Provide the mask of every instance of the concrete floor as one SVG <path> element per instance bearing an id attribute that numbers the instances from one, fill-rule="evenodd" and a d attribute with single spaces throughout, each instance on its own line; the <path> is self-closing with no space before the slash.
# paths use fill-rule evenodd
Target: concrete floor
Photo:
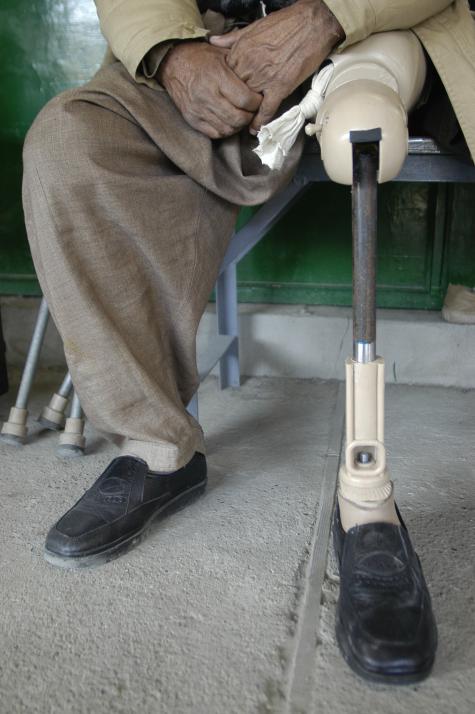
<path id="1" fill-rule="evenodd" d="M 391 385 L 387 393 L 387 447 L 398 499 L 425 568 L 439 624 L 440 646 L 434 673 L 426 683 L 397 689 L 363 683 L 341 662 L 332 631 L 338 580 L 331 551 L 326 571 L 328 500 L 333 490 L 336 464 L 335 428 L 340 429 L 341 388 L 335 381 L 258 378 L 248 380 L 239 391 L 219 392 L 212 377 L 200 389 L 200 417 L 207 435 L 209 455 L 209 490 L 204 498 L 159 524 L 141 547 L 99 569 L 67 572 L 47 565 L 41 556 L 48 526 L 70 506 L 116 453 L 114 448 L 88 429 L 89 453 L 82 459 L 59 461 L 54 454 L 58 436 L 32 428 L 31 441 L 19 451 L 0 444 L 0 475 L 2 588 L 0 594 L 0 713 L 42 713 L 244 714 L 273 712 L 344 713 L 362 712 L 472 714 L 475 700 L 474 531 L 475 487 L 475 392 Z M 44 385 L 34 393 L 33 416 L 47 399 L 48 388 Z M 10 399 L 0 397 L 0 421 L 7 415 Z M 323 588 L 311 588 L 320 566 Z"/>

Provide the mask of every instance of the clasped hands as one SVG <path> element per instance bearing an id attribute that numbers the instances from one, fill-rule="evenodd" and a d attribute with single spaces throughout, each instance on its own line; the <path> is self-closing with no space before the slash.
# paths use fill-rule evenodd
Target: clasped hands
<path id="1" fill-rule="evenodd" d="M 159 68 L 158 78 L 188 123 L 211 139 L 223 138 L 239 132 L 245 125 L 253 135 L 273 117 L 282 101 L 308 77 L 314 73 L 333 48 L 344 36 L 341 26 L 322 0 L 298 0 L 294 4 L 260 19 L 243 29 L 219 36 L 212 36 L 208 42 L 184 41 L 170 49 Z"/>

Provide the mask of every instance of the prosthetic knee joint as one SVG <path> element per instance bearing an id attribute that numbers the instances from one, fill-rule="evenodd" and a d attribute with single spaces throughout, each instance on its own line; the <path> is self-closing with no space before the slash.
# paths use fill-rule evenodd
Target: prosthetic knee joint
<path id="1" fill-rule="evenodd" d="M 351 185 L 353 180 L 353 153 L 349 133 L 377 128 L 381 130 L 377 176 L 378 183 L 392 180 L 399 172 L 406 158 L 408 141 L 407 114 L 418 100 L 424 84 L 426 73 L 426 65 L 423 50 L 416 36 L 409 30 L 376 34 L 330 58 L 333 70 L 314 124 L 307 127 L 307 133 L 316 135 L 320 144 L 323 163 L 330 179 L 338 183 Z"/>
<path id="2" fill-rule="evenodd" d="M 376 35 L 330 59 L 335 66 L 311 132 L 316 134 L 321 146 L 321 154 L 328 176 L 337 183 L 352 184 L 353 216 L 353 356 L 346 361 L 346 443 L 345 462 L 340 469 L 339 498 L 343 528 L 373 520 L 397 521 L 392 494 L 392 485 L 387 471 L 384 441 L 384 360 L 376 355 L 376 270 L 377 184 L 393 179 L 399 172 L 406 157 L 408 144 L 407 113 L 418 99 L 424 83 L 426 70 L 423 52 L 417 38 L 410 32 L 393 32 Z"/>

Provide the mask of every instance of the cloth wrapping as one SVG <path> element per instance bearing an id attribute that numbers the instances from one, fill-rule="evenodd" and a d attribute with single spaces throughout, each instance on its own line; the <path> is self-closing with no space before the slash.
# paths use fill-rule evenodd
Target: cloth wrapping
<path id="1" fill-rule="evenodd" d="M 475 325 L 475 288 L 467 287 L 460 285 L 449 284 L 442 311 L 442 316 L 444 320 L 452 323 L 465 324 L 470 324 Z"/>
<path id="2" fill-rule="evenodd" d="M 253 151 L 259 156 L 262 163 L 275 170 L 280 170 L 288 153 L 295 142 L 299 133 L 307 121 L 314 120 L 324 99 L 326 90 L 333 74 L 334 66 L 331 62 L 313 76 L 311 87 L 302 101 L 276 119 L 267 124 L 262 126 L 257 136 L 259 144 Z"/>

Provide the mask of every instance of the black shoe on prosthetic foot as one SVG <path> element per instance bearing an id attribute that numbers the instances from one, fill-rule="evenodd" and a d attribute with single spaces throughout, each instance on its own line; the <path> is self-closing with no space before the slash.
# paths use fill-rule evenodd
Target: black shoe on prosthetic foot
<path id="1" fill-rule="evenodd" d="M 429 594 L 418 557 L 413 548 L 406 528 L 402 522 L 400 526 L 382 522 L 355 526 L 345 533 L 342 527 L 337 505 L 334 518 L 333 531 L 334 545 L 340 568 L 340 592 L 336 616 L 336 636 L 342 654 L 352 669 L 365 679 L 381 683 L 408 684 L 424 679 L 430 672 L 434 661 L 437 644 L 437 631 Z"/>
<path id="2" fill-rule="evenodd" d="M 141 541 L 152 522 L 169 512 L 180 508 L 204 492 L 207 482 L 206 456 L 197 452 L 186 466 L 170 474 L 156 474 L 148 471 L 147 465 L 143 460 L 129 456 L 115 458 L 93 485 L 79 500 L 49 531 L 46 541 L 44 554 L 47 561 L 54 565 L 65 568 L 81 568 L 103 564 L 121 555 Z"/>

